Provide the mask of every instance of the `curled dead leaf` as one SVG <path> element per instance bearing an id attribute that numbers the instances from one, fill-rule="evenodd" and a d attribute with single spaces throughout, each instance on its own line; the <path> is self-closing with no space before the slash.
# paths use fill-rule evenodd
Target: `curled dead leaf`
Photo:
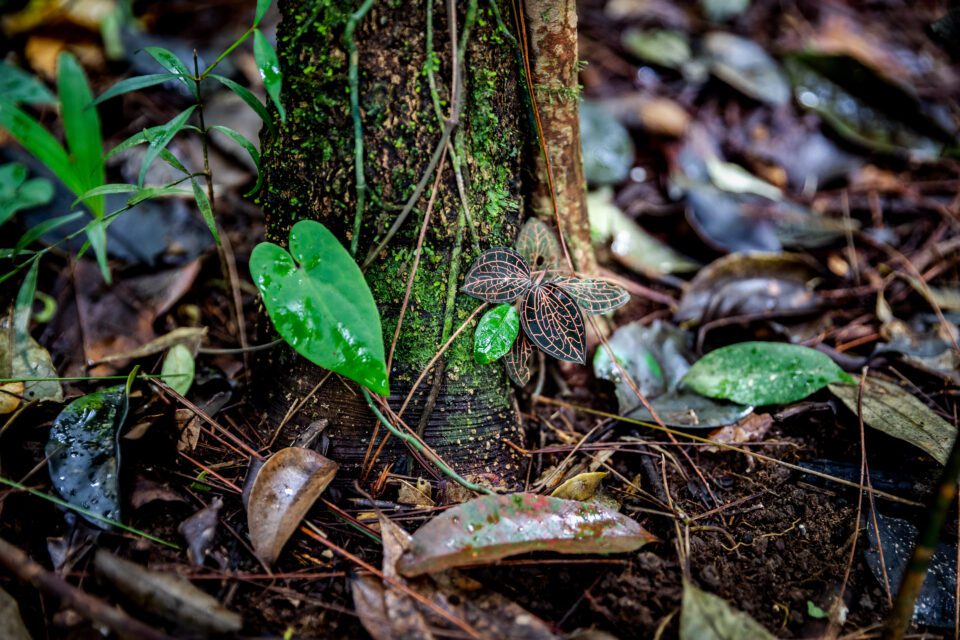
<path id="1" fill-rule="evenodd" d="M 551 497 L 573 500 L 583 501 L 588 500 L 594 496 L 597 492 L 603 479 L 607 474 L 607 472 L 586 472 L 577 475 L 566 480 L 551 493 Z"/>
<path id="2" fill-rule="evenodd" d="M 336 463 L 310 449 L 291 447 L 276 452 L 263 465 L 255 477 L 249 496 L 247 507 L 248 525 L 252 544 L 257 555 L 265 564 L 273 564 L 283 547 L 307 512 L 334 477 L 339 467 Z"/>

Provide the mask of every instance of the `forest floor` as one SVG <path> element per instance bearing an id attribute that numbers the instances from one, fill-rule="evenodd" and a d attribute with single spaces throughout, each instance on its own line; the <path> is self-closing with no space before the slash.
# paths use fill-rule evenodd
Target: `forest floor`
<path id="1" fill-rule="evenodd" d="M 581 83 L 595 122 L 583 131 L 592 213 L 616 228 L 614 242 L 597 232 L 602 267 L 633 284 L 633 299 L 610 318 L 610 342 L 664 357 L 641 327 L 669 325 L 691 360 L 724 345 L 751 340 L 782 340 L 817 349 L 859 379 L 864 372 L 894 384 L 955 429 L 958 399 L 957 323 L 960 319 L 960 164 L 955 159 L 960 75 L 932 24 L 948 12 L 946 3 L 896 0 L 868 3 L 755 0 L 738 12 L 733 1 L 586 0 L 580 8 Z M 120 482 L 125 525 L 200 550 L 200 562 L 132 532 L 96 529 L 57 506 L 14 487 L 0 491 L 0 536 L 25 552 L 57 582 L 90 594 L 105 608 L 61 607 L 50 585 L 35 588 L 0 570 L 0 586 L 12 595 L 33 638 L 99 638 L 106 609 L 116 606 L 178 638 L 189 634 L 94 571 L 94 550 L 101 547 L 151 569 L 187 578 L 244 618 L 240 637 L 364 638 L 370 626 L 350 584 L 382 559 L 375 510 L 412 532 L 448 505 L 399 497 L 393 488 L 371 496 L 331 487 L 306 518 L 317 528 L 296 532 L 270 573 L 251 552 L 242 492 L 250 450 L 267 451 L 263 411 L 249 399 L 253 378 L 239 346 L 233 295 L 242 302 L 245 335 L 255 336 L 259 299 L 246 267 L 251 250 L 263 237 L 263 215 L 245 194 L 256 181 L 250 160 L 225 143 L 210 150 L 227 257 L 242 281 L 235 292 L 227 286 L 216 249 L 191 199 L 150 201 L 138 222 L 113 230 L 110 242 L 115 285 L 105 286 L 92 259 L 59 249 L 41 264 L 38 288 L 55 303 L 55 313 L 32 331 L 62 376 L 126 376 L 132 363 L 158 374 L 164 354 L 107 362 L 179 327 L 207 327 L 188 399 L 210 419 L 201 419 L 173 393 L 154 385 L 135 385 L 121 440 Z M 557 637 L 616 638 L 678 637 L 685 578 L 753 618 L 778 638 L 877 637 L 942 466 L 930 453 L 942 450 L 903 429 L 878 429 L 825 387 L 800 401 L 757 408 L 731 426 L 712 428 L 667 417 L 680 431 L 722 443 L 691 442 L 617 418 L 626 397 L 588 366 L 549 363 L 541 381 L 516 392 L 525 430 L 527 484 L 545 492 L 582 472 L 607 472 L 601 494 L 658 539 L 632 554 L 570 556 L 534 553 L 463 571 L 461 594 L 500 592 L 476 625 L 533 614 Z M 135 50 L 153 43 L 184 54 L 214 55 L 250 25 L 253 2 L 135 2 L 141 29 L 112 60 L 82 0 L 71 13 L 29 21 L 0 2 L 9 58 L 52 84 L 58 51 L 76 52 L 97 95 L 130 73 L 156 72 Z M 0 428 L 0 475 L 51 495 L 44 446 L 61 406 L 44 403 L 19 409 Z M 955 637 L 959 519 L 951 510 L 915 620 L 928 637 Z M 100 109 L 108 148 L 143 128 L 167 121 L 189 103 L 189 95 L 165 85 L 105 103 Z M 257 140 L 260 120 L 225 89 L 207 97 L 207 117 Z M 70 205 L 71 194 L 58 192 L 53 202 L 3 226 L 9 244 L 29 227 Z M 240 48 L 222 72 L 265 96 L 252 53 Z M 19 161 L 43 176 L 36 161 L 0 133 L 0 164 Z M 136 180 L 140 156 L 107 165 L 116 182 Z M 170 151 L 200 165 L 199 147 L 175 141 Z M 100 388 L 89 380 L 65 382 L 68 399 Z M 0 284 L 5 300 L 16 296 L 15 279 Z M 437 636 L 465 637 L 446 626 Z M 725 638 L 754 637 L 744 629 Z"/>

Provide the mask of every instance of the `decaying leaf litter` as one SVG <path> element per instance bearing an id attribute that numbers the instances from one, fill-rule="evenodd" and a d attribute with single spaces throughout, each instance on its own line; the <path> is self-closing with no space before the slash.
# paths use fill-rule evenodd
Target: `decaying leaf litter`
<path id="1" fill-rule="evenodd" d="M 241 195 L 258 181 L 248 162 L 220 143 L 210 145 L 220 230 L 242 282 L 231 291 L 201 215 L 183 195 L 138 205 L 139 225 L 110 227 L 106 243 L 114 284 L 104 285 L 94 256 L 59 253 L 39 267 L 35 294 L 17 277 L 2 283 L 10 308 L 0 332 L 3 404 L 10 419 L 0 430 L 2 537 L 24 550 L 57 585 L 86 591 L 102 608 L 74 604 L 58 611 L 49 588 L 37 590 L 4 574 L 2 580 L 33 637 L 81 634 L 114 603 L 136 620 L 161 633 L 234 633 L 302 637 L 430 637 L 453 633 L 473 637 L 653 637 L 808 637 L 873 628 L 884 620 L 956 432 L 957 326 L 956 71 L 941 43 L 947 7 L 749 2 L 668 3 L 609 0 L 579 6 L 585 175 L 600 272 L 518 283 L 517 297 L 551 289 L 565 311 L 567 335 L 557 342 L 533 303 L 493 308 L 482 332 L 464 332 L 478 362 L 503 360 L 522 409 L 524 477 L 517 491 L 484 496 L 460 486 L 418 450 L 410 467 L 354 485 L 328 456 L 323 423 L 308 426 L 294 448 L 280 447 L 249 393 L 256 385 L 255 360 L 230 349 L 254 341 L 259 289 L 269 310 L 288 294 L 250 276 L 262 219 Z M 41 17 L 15 13 L 1 27 L 14 39 L 8 62 L 53 82 L 59 49 L 76 51 L 98 95 L 121 79 L 117 70 L 157 74 L 129 44 L 111 53 L 80 4 L 62 17 L 74 30 L 50 39 Z M 0 219 L 14 238 L 64 212 L 75 196 L 18 146 L 2 139 Z M 150 41 L 180 54 L 216 57 L 225 21 L 241 34 L 254 16 L 253 2 L 243 20 L 220 7 L 195 8 L 198 19 L 183 33 L 174 8 L 141 8 Z M 100 108 L 107 148 L 188 108 L 191 88 L 169 82 Z M 914 619 L 933 633 L 952 633 L 958 526 L 955 508 L 949 515 Z M 278 80 L 257 71 L 272 51 L 259 31 L 211 100 L 225 100 L 233 81 L 274 99 Z M 563 263 L 550 218 L 546 234 L 514 247 L 531 273 Z M 587 331 L 573 277 L 610 287 L 598 335 Z M 55 96 L 4 76 L 7 97 L 43 110 Z M 142 149 L 106 165 L 112 180 L 143 180 Z M 339 373 L 386 392 L 386 374 L 372 364 Z M 293 245 L 287 278 L 298 287 L 318 281 Z M 229 130 L 257 132 L 259 124 L 228 108 Z M 124 383 L 133 363 L 164 378 Z M 176 142 L 173 153 L 201 165 L 198 148 Z M 64 377 L 116 376 L 109 381 L 69 380 L 51 386 L 51 371 Z M 41 237 L 49 244 L 74 228 L 57 223 Z M 153 157 L 151 176 L 168 168 Z M 369 301 L 352 299 L 361 316 Z"/>

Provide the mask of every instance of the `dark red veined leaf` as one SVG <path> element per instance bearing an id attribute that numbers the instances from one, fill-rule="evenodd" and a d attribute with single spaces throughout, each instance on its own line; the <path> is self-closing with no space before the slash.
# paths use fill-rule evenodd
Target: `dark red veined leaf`
<path id="1" fill-rule="evenodd" d="M 463 291 L 469 295 L 488 302 L 505 303 L 514 301 L 526 292 L 532 285 L 530 269 L 520 254 L 511 248 L 496 247 L 486 251 L 476 259 L 465 276 Z"/>
<path id="2" fill-rule="evenodd" d="M 532 376 L 532 364 L 533 346 L 522 330 L 514 342 L 510 350 L 503 359 L 504 365 L 508 376 L 518 387 L 524 387 L 530 380 Z"/>
<path id="3" fill-rule="evenodd" d="M 536 271 L 553 269 L 559 266 L 561 250 L 556 235 L 544 222 L 536 218 L 530 218 L 522 227 L 517 237 L 515 245 L 517 250 L 523 257 L 532 270 Z"/>
<path id="4" fill-rule="evenodd" d="M 627 303 L 630 297 L 629 293 L 619 286 L 601 280 L 583 279 L 564 276 L 554 278 L 553 282 L 559 285 L 574 299 L 584 312 L 593 315 L 597 315 L 609 312 L 621 307 Z"/>
<path id="5" fill-rule="evenodd" d="M 521 309 L 521 322 L 525 333 L 532 343 L 547 354 L 560 360 L 585 364 L 585 325 L 577 304 L 561 287 L 553 282 L 546 282 L 532 289 L 524 300 Z"/>

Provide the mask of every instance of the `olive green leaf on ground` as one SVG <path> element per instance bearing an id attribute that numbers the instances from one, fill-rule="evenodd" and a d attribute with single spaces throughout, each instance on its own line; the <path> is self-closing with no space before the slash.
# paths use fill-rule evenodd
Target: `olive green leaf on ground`
<path id="1" fill-rule="evenodd" d="M 831 383 L 855 383 L 854 378 L 844 372 L 825 354 L 803 346 L 772 342 L 745 342 L 727 346 L 709 353 L 694 364 L 684 377 L 683 382 L 696 392 L 707 397 L 727 399 L 738 403 L 759 406 L 791 403 L 802 399 Z"/>
<path id="2" fill-rule="evenodd" d="M 315 451 L 299 447 L 290 447 L 274 453 L 256 473 L 247 501 L 247 517 L 251 542 L 258 557 L 266 564 L 272 564 L 305 515 L 336 474 L 339 465 Z"/>
<path id="3" fill-rule="evenodd" d="M 383 339 L 378 309 L 362 273 L 350 255 L 331 232 L 320 223 L 304 220 L 294 225 L 290 232 L 289 251 L 267 241 L 257 245 L 251 254 L 250 267 L 253 278 L 262 296 L 268 314 L 281 337 L 299 353 L 315 364 L 351 379 L 382 395 L 389 394 Z"/>
<path id="4" fill-rule="evenodd" d="M 869 377 L 864 385 L 862 402 L 864 422 L 871 427 L 894 437 L 913 444 L 929 454 L 941 464 L 945 464 L 950 450 L 957 434 L 957 428 L 937 415 L 922 402 L 896 384 L 877 378 Z M 855 414 L 857 413 L 859 386 L 830 384 L 829 389 L 837 397 Z"/>
<path id="5" fill-rule="evenodd" d="M 145 610 L 175 624 L 189 635 L 199 634 L 203 637 L 212 634 L 235 634 L 243 627 L 242 616 L 225 608 L 218 600 L 179 575 L 151 570 L 100 549 L 95 556 L 94 564 L 99 575 L 111 583 L 128 598 Z"/>
<path id="6" fill-rule="evenodd" d="M 612 553 L 633 551 L 656 539 L 634 520 L 602 506 L 526 493 L 491 495 L 479 497 L 450 509 L 435 517 L 414 533 L 410 549 L 399 561 L 398 567 L 401 574 L 411 576 L 433 573 L 456 567 L 489 563 L 506 557 L 533 551 L 550 551 L 560 553 Z"/>
<path id="7" fill-rule="evenodd" d="M 715 595 L 702 591 L 688 580 L 684 580 L 679 636 L 681 640 L 776 640 L 774 636 L 747 614 L 735 609 L 725 600 Z"/>
<path id="8" fill-rule="evenodd" d="M 195 375 L 195 365 L 193 354 L 189 348 L 182 344 L 174 344 L 167 353 L 162 364 L 161 374 L 167 384 L 181 395 L 186 395 L 192 385 Z"/>
<path id="9" fill-rule="evenodd" d="M 124 386 L 115 386 L 80 397 L 68 404 L 54 421 L 45 450 L 48 460 L 49 471 L 53 486 L 64 500 L 91 513 L 120 522 L 120 504 L 118 474 L 119 461 L 118 432 L 126 417 L 128 401 Z M 90 522 L 99 528 L 107 528 L 107 524 L 93 516 L 81 513 Z"/>
<path id="10" fill-rule="evenodd" d="M 519 332 L 520 324 L 519 314 L 513 306 L 508 304 L 501 304 L 486 312 L 481 319 L 474 334 L 474 359 L 481 364 L 487 364 L 495 361 L 507 354 L 516 339 Z"/>

